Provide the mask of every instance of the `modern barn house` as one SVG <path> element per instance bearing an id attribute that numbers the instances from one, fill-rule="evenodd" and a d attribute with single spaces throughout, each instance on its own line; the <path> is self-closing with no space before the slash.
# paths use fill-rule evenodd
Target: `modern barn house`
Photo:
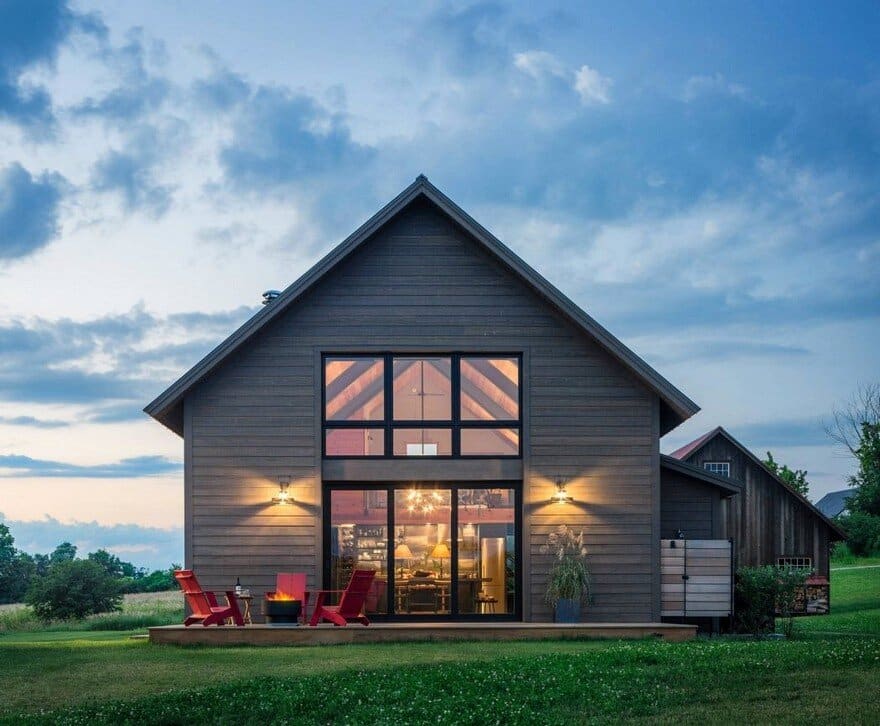
<path id="1" fill-rule="evenodd" d="M 344 588 L 354 568 L 377 571 L 365 611 L 376 620 L 552 621 L 553 614 L 543 598 L 552 556 L 541 552 L 549 533 L 563 524 L 585 533 L 594 583 L 593 601 L 583 616 L 593 622 L 657 622 L 676 611 L 663 596 L 681 586 L 681 572 L 660 575 L 671 539 L 718 540 L 742 535 L 727 526 L 727 513 L 742 492 L 742 483 L 659 453 L 659 438 L 699 411 L 697 406 L 434 187 L 422 176 L 233 334 L 146 408 L 148 413 L 183 438 L 185 454 L 185 560 L 209 589 L 227 589 L 237 578 L 257 596 L 273 588 L 276 572 L 306 572 L 311 587 Z M 730 563 L 713 576 L 729 595 Z"/>

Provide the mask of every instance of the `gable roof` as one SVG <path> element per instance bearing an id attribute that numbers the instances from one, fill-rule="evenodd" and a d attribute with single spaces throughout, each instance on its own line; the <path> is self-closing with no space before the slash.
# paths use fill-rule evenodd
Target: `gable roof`
<path id="1" fill-rule="evenodd" d="M 688 458 L 690 454 L 701 448 L 703 444 L 707 442 L 721 431 L 721 427 L 717 427 L 689 443 L 672 452 L 669 456 L 679 460 L 684 460 Z"/>
<path id="2" fill-rule="evenodd" d="M 672 453 L 671 457 L 681 460 L 691 457 L 717 436 L 721 436 L 741 452 L 753 463 L 761 469 L 781 486 L 792 496 L 797 499 L 843 540 L 846 536 L 844 531 L 804 496 L 794 489 L 786 482 L 772 471 L 756 456 L 722 427 L 718 426 L 714 429 Z"/>
<path id="3" fill-rule="evenodd" d="M 424 175 L 420 175 L 415 181 L 267 305 L 259 311 L 146 407 L 144 411 L 181 436 L 183 429 L 182 402 L 185 394 L 262 328 L 278 316 L 316 284 L 320 279 L 357 249 L 376 232 L 420 196 L 428 199 L 509 269 L 629 370 L 646 386 L 661 398 L 661 436 L 700 410 L 698 406 L 569 299 L 428 181 Z"/>
<path id="4" fill-rule="evenodd" d="M 816 503 L 816 507 L 827 517 L 836 517 L 847 508 L 847 501 L 854 493 L 853 489 L 848 489 L 828 493 L 824 496 Z"/>
<path id="5" fill-rule="evenodd" d="M 681 474 L 717 488 L 721 491 L 721 496 L 725 498 L 741 493 L 743 485 L 735 480 L 712 473 L 704 469 L 685 462 L 668 455 L 661 454 L 660 459 L 661 468 Z"/>

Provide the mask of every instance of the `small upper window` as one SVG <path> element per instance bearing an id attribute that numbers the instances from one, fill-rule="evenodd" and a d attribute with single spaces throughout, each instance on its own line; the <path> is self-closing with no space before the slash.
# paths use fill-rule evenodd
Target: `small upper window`
<path id="1" fill-rule="evenodd" d="M 727 477 L 730 477 L 730 462 L 704 462 L 704 469 L 711 473 Z"/>
<path id="2" fill-rule="evenodd" d="M 788 570 L 807 571 L 812 571 L 812 557 L 777 557 L 777 566 Z"/>

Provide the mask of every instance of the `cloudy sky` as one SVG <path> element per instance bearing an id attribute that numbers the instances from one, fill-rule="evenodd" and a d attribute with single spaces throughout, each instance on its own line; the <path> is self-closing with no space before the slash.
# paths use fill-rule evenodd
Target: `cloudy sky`
<path id="1" fill-rule="evenodd" d="M 68 538 L 87 551 L 102 545 L 143 565 L 160 566 L 182 558 L 182 441 L 140 412 L 142 407 L 256 309 L 263 289 L 284 287 L 421 172 L 700 404 L 704 410 L 661 442 L 666 452 L 720 423 L 755 450 L 809 471 L 813 498 L 843 486 L 851 462 L 828 443 L 821 422 L 861 382 L 877 379 L 880 365 L 880 8 L 877 3 L 522 3 L 345 3 L 191 2 L 110 3 L 0 0 L 0 511 L 23 548 L 41 552 Z"/>

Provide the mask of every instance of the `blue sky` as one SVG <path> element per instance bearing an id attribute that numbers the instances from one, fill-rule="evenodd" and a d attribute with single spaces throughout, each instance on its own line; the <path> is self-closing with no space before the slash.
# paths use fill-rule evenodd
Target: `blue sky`
<path id="1" fill-rule="evenodd" d="M 182 443 L 139 409 L 256 309 L 262 290 L 285 286 L 421 172 L 701 405 L 704 411 L 663 439 L 665 452 L 721 423 L 753 449 L 810 472 L 813 498 L 842 486 L 851 464 L 825 437 L 821 422 L 859 383 L 877 379 L 880 354 L 880 120 L 880 7 L 875 3 L 411 3 L 300 4 L 296 3 L 100 3 L 3 0 L 0 14 L 0 512 L 30 549 L 47 550 L 60 538 L 114 548 L 143 564 L 161 566 L 182 549 Z"/>

